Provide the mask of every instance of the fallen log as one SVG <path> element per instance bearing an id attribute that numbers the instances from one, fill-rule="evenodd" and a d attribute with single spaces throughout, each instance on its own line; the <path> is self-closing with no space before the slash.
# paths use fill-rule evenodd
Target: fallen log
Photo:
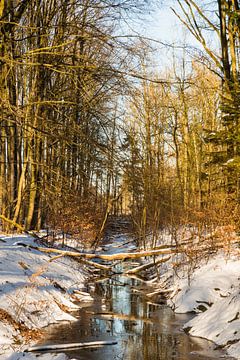
<path id="1" fill-rule="evenodd" d="M 95 267 L 95 268 L 103 270 L 107 272 L 113 272 L 112 268 L 108 266 L 101 264 L 91 261 L 84 259 L 79 259 L 80 262 L 89 266 Z"/>
<path id="2" fill-rule="evenodd" d="M 160 303 L 153 302 L 151 301 L 147 301 L 147 304 L 150 305 L 157 307 L 161 307 L 163 305 Z"/>
<path id="3" fill-rule="evenodd" d="M 172 290 L 174 289 L 170 288 L 168 289 L 159 289 L 153 292 L 149 293 L 146 294 L 147 297 L 152 297 L 156 295 L 163 294 L 168 294 L 174 291 Z"/>
<path id="4" fill-rule="evenodd" d="M 125 274 L 134 274 L 150 268 L 161 263 L 163 263 L 167 261 L 172 257 L 170 256 L 166 257 L 165 257 L 156 261 L 153 261 L 151 262 L 137 267 L 126 271 Z"/>
<path id="5" fill-rule="evenodd" d="M 140 252 L 130 253 L 105 254 L 84 253 L 78 252 L 66 251 L 54 248 L 47 248 L 34 246 L 30 245 L 29 248 L 31 248 L 35 250 L 47 253 L 53 253 L 62 254 L 63 256 L 78 257 L 88 259 L 100 259 L 110 261 L 118 260 L 133 259 L 150 256 L 154 256 L 164 254 L 172 254 L 176 252 L 174 250 L 167 248 L 168 249 L 150 250 Z"/>
<path id="6" fill-rule="evenodd" d="M 124 273 L 122 274 L 128 278 L 133 279 L 139 280 L 137 281 L 147 284 L 148 282 L 149 281 L 136 274 L 128 274 Z"/>
<path id="7" fill-rule="evenodd" d="M 1 214 L 0 215 L 0 219 L 5 222 L 11 225 L 13 227 L 11 228 L 16 228 L 22 232 L 26 234 L 35 238 L 36 239 L 41 239 L 38 235 L 33 232 L 30 232 L 26 230 L 23 226 L 8 218 Z"/>
<path id="8" fill-rule="evenodd" d="M 112 272 L 113 274 L 113 271 L 111 267 L 91 261 L 86 259 L 80 258 L 76 259 L 81 263 L 82 263 L 95 268 L 106 271 L 107 272 Z M 49 261 L 50 262 L 52 262 L 58 258 L 64 257 L 65 256 L 64 252 L 63 254 L 61 254 L 51 258 Z M 80 251 L 71 247 L 67 246 L 67 248 L 73 249 L 75 253 L 76 252 L 81 253 Z"/>
<path id="9" fill-rule="evenodd" d="M 106 346 L 107 345 L 115 345 L 118 343 L 115 341 L 92 341 L 94 342 L 75 343 L 62 344 L 42 345 L 30 347 L 23 351 L 26 352 L 44 351 L 55 350 L 70 349 L 86 347 Z"/>

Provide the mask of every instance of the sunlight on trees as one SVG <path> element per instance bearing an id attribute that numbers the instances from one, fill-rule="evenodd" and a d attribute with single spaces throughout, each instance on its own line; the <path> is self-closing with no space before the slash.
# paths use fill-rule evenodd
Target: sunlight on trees
<path id="1" fill-rule="evenodd" d="M 202 218 L 211 211 L 216 213 L 227 205 L 235 209 L 238 204 L 239 194 L 239 7 L 238 1 L 219 0 L 211 3 L 190 0 L 177 1 L 173 11 L 178 19 L 197 40 L 201 47 L 191 53 L 190 62 L 186 44 L 181 61 L 177 62 L 173 55 L 167 70 L 160 74 L 148 71 L 150 54 L 155 45 L 150 40 L 130 31 L 126 24 L 131 17 L 141 15 L 152 6 L 153 2 L 119 1 L 95 1 L 41 0 L 35 1 L 23 0 L 16 3 L 9 1 L 0 1 L 1 64 L 0 88 L 1 93 L 0 152 L 0 214 L 13 222 L 2 222 L 3 229 L 8 230 L 16 223 L 22 224 L 26 230 L 37 229 L 47 225 L 68 232 L 75 230 L 84 237 L 87 232 L 94 238 L 110 213 L 131 215 L 140 239 L 145 239 L 149 229 L 153 232 L 153 245 L 159 228 L 194 221 L 198 215 Z"/>

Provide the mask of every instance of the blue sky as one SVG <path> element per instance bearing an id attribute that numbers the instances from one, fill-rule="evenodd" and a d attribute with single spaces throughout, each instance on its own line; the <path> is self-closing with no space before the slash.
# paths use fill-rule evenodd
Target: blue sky
<path id="1" fill-rule="evenodd" d="M 178 20 L 173 12 L 170 7 L 171 7 L 172 1 L 169 1 L 168 5 L 163 5 L 160 7 L 155 9 L 153 13 L 148 16 L 146 23 L 146 30 L 150 36 L 162 41 L 169 42 L 174 40 L 179 37 L 179 31 L 180 29 Z"/>
<path id="2" fill-rule="evenodd" d="M 152 54 L 151 61 L 149 62 L 150 70 L 156 70 L 159 72 L 165 72 L 166 68 L 172 69 L 173 61 L 173 56 L 175 65 L 178 64 L 181 66 L 183 56 L 187 63 L 189 63 L 191 68 L 192 59 L 197 55 L 201 62 L 202 60 L 202 55 L 206 53 L 202 46 L 186 28 L 174 13 L 171 8 L 172 7 L 180 14 L 184 17 L 180 7 L 176 0 L 157 0 L 158 6 L 156 5 L 154 10 L 149 7 L 149 14 L 143 14 L 140 16 L 134 16 L 132 21 L 128 22 L 129 19 L 126 19 L 125 25 L 129 26 L 125 33 L 131 34 L 133 31 L 138 34 L 161 42 L 162 44 L 154 42 L 151 43 L 156 49 Z M 209 0 L 199 0 L 198 3 L 206 12 L 206 16 L 210 18 L 211 21 L 216 21 L 216 2 L 209 2 Z M 219 45 L 215 35 L 210 30 L 202 30 L 203 33 L 211 50 L 219 48 Z M 197 20 L 201 23 L 203 22 L 201 18 Z M 164 46 L 165 44 L 169 46 Z"/>
<path id="3" fill-rule="evenodd" d="M 157 40 L 170 45 L 180 46 L 184 43 L 193 46 L 198 47 L 199 45 L 197 41 L 185 28 L 180 22 L 176 16 L 171 9 L 171 6 L 176 5 L 176 0 L 168 0 L 170 1 L 165 1 L 165 5 L 161 5 L 157 8 L 152 13 L 145 17 L 143 21 L 139 22 L 139 32 L 147 37 Z M 161 46 L 156 44 L 157 50 L 153 57 L 154 65 L 156 67 L 160 70 L 167 66 L 171 66 L 171 63 L 173 55 L 173 49 L 169 46 L 170 47 Z M 182 50 L 174 50 L 175 56 L 182 56 Z"/>

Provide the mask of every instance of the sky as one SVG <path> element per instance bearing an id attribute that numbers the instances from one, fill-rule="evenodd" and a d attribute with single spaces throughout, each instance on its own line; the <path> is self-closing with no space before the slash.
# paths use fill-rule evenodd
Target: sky
<path id="1" fill-rule="evenodd" d="M 179 26 L 179 22 L 175 15 L 171 9 L 172 1 L 168 1 L 170 2 L 166 5 L 162 5 L 155 9 L 153 13 L 149 14 L 149 15 L 146 21 L 146 30 L 149 35 L 150 36 L 162 41 L 167 42 L 173 41 L 179 38 L 179 30 L 181 30 L 181 26 Z"/>
<path id="2" fill-rule="evenodd" d="M 179 10 L 176 0 L 168 0 L 156 7 L 153 12 L 148 14 L 145 19 L 139 22 L 139 32 L 143 35 L 147 37 L 152 38 L 165 44 L 170 45 L 166 47 L 160 44 L 156 44 L 158 50 L 153 54 L 153 58 L 154 66 L 160 70 L 170 66 L 172 61 L 173 55 L 173 49 L 171 45 L 173 45 L 181 47 L 181 45 L 186 44 L 192 47 L 203 49 L 199 43 L 181 23 L 180 21 L 174 13 L 171 8 L 172 7 Z M 182 50 L 176 50 L 175 48 L 174 53 L 177 58 L 181 58 L 183 54 Z M 208 38 L 211 34 L 207 34 Z"/>
<path id="3" fill-rule="evenodd" d="M 168 0 L 165 5 L 160 5 L 148 14 L 144 14 L 140 20 L 134 21 L 133 30 L 143 36 L 156 40 L 156 42 L 150 42 L 155 49 L 152 55 L 152 67 L 160 71 L 170 66 L 173 56 L 173 44 L 179 46 L 183 42 L 183 38 L 187 42 L 192 45 L 198 46 L 197 41 L 187 32 L 171 9 L 171 5 L 176 4 L 176 0 Z M 181 56 L 181 51 L 174 50 L 175 54 Z"/>

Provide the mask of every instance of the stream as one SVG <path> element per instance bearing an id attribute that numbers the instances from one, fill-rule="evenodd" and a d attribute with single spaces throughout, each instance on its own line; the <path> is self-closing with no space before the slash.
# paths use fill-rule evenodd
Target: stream
<path id="1" fill-rule="evenodd" d="M 47 327 L 47 336 L 43 344 L 58 344 L 106 340 L 107 341 L 117 341 L 117 345 L 109 345 L 101 347 L 76 349 L 63 352 L 72 359 L 105 360 L 121 359 L 132 360 L 185 360 L 232 359 L 222 352 L 214 349 L 215 345 L 203 339 L 190 337 L 182 331 L 183 324 L 191 319 L 193 315 L 185 314 L 175 314 L 164 302 L 157 304 L 149 301 L 144 294 L 146 287 L 145 283 L 138 279 L 116 274 L 108 278 L 90 278 L 85 290 L 93 289 L 94 302 L 81 304 L 82 308 L 74 315 L 79 319 L 75 322 Z M 118 251 L 119 247 L 107 246 L 104 251 L 111 253 Z M 122 265 L 118 265 L 118 271 L 120 266 L 128 266 L 127 261 Z M 119 238 L 117 243 L 124 240 Z"/>

